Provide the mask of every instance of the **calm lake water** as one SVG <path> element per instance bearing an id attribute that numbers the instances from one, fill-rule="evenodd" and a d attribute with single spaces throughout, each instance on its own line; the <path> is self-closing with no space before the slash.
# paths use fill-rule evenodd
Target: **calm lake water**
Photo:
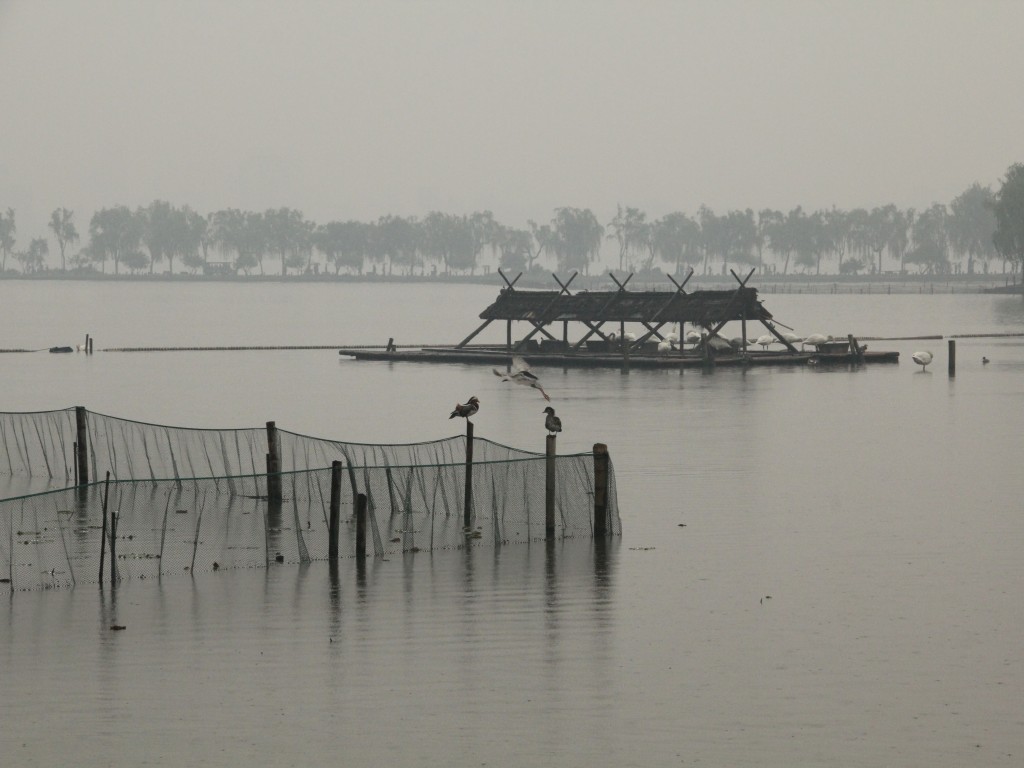
<path id="1" fill-rule="evenodd" d="M 670 372 L 536 368 L 565 425 L 558 450 L 573 453 L 607 442 L 616 471 L 624 535 L 602 547 L 580 542 L 417 554 L 370 563 L 362 580 L 345 560 L 334 577 L 325 563 L 122 583 L 113 593 L 92 587 L 13 594 L 0 617 L 4 763 L 14 765 L 162 765 L 633 766 L 1017 766 L 1024 760 L 1024 600 L 1021 429 L 1024 406 L 1024 338 L 958 338 L 956 379 L 946 374 L 946 341 L 868 341 L 871 348 L 900 350 L 901 363 L 858 369 L 795 368 Z M 475 434 L 517 447 L 543 450 L 543 402 L 536 392 L 501 384 L 486 366 L 354 362 L 324 351 L 120 353 L 103 349 L 128 346 L 277 345 L 456 342 L 470 333 L 498 287 L 429 285 L 233 285 L 0 282 L 0 348 L 42 348 L 95 338 L 96 355 L 2 354 L 3 411 L 49 410 L 73 405 L 148 422 L 201 427 L 278 426 L 322 437 L 384 443 L 436 439 L 462 430 L 446 418 L 456 400 L 480 397 Z M 1024 332 L 1024 304 L 1018 296 L 948 295 L 764 295 L 776 318 L 801 334 L 875 337 Z M 937 355 L 926 373 L 909 359 L 921 347 Z M 503 327 L 480 338 L 502 341 Z"/>

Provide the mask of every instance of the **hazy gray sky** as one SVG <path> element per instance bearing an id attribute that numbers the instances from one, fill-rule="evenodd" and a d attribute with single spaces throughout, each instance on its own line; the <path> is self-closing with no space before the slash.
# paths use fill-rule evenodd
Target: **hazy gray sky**
<path id="1" fill-rule="evenodd" d="M 339 2 L 0 0 L 0 207 L 17 209 L 19 246 L 43 230 L 51 209 L 73 207 L 83 232 L 94 209 L 111 204 L 144 205 L 158 197 L 199 209 L 297 207 L 316 221 L 490 209 L 506 224 L 548 219 L 555 205 L 590 207 L 606 222 L 618 202 L 641 207 L 653 217 L 706 204 L 713 208 L 911 206 L 947 202 L 973 182 L 996 185 L 1010 164 L 1024 159 L 1024 2 L 971 0 L 815 2 L 688 2 Z"/>

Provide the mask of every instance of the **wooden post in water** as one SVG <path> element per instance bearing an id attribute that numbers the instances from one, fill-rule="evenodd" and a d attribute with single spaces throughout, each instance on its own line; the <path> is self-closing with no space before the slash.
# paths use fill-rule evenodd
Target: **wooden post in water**
<path id="1" fill-rule="evenodd" d="M 594 488 L 594 522 L 593 529 L 595 538 L 607 536 L 607 508 L 609 472 L 609 455 L 607 445 L 599 443 L 593 446 L 595 487 Z"/>
<path id="2" fill-rule="evenodd" d="M 863 352 L 856 338 L 852 334 L 848 334 L 848 339 L 850 351 L 858 363 L 863 363 L 864 359 Z"/>
<path id="3" fill-rule="evenodd" d="M 77 468 L 78 482 L 83 485 L 89 483 L 88 464 L 88 440 L 87 417 L 86 409 L 82 406 L 76 406 L 76 422 L 78 451 L 77 460 Z"/>
<path id="4" fill-rule="evenodd" d="M 76 440 L 73 444 L 73 456 L 74 478 L 74 485 L 79 485 L 78 458 L 78 443 Z"/>
<path id="5" fill-rule="evenodd" d="M 471 421 L 467 418 L 465 472 L 464 518 L 464 527 L 470 528 L 472 523 L 472 483 L 473 461 L 473 443 L 474 427 Z"/>
<path id="6" fill-rule="evenodd" d="M 103 583 L 103 577 L 105 554 L 107 531 L 107 509 L 109 486 L 110 472 L 107 470 L 102 508 L 101 548 L 99 570 L 99 582 L 101 587 Z"/>
<path id="7" fill-rule="evenodd" d="M 335 459 L 332 463 L 330 498 L 329 531 L 329 560 L 334 561 L 338 560 L 338 548 L 340 517 L 340 504 L 342 473 L 342 462 Z"/>
<path id="8" fill-rule="evenodd" d="M 281 465 L 279 440 L 275 421 L 267 421 L 266 425 L 268 444 L 267 475 L 267 481 L 268 499 L 274 501 L 280 501 L 282 497 Z"/>
<path id="9" fill-rule="evenodd" d="M 116 549 L 117 531 L 119 520 L 119 509 L 110 514 L 110 524 L 109 529 L 110 539 L 109 543 L 110 551 L 110 582 L 112 587 L 119 578 L 116 560 Z"/>
<path id="10" fill-rule="evenodd" d="M 359 493 L 356 498 L 356 556 L 360 561 L 366 557 L 366 532 L 367 500 L 366 495 Z"/>
<path id="11" fill-rule="evenodd" d="M 546 463 L 545 510 L 545 535 L 548 540 L 553 539 L 555 530 L 555 502 L 556 480 L 556 435 L 550 433 L 546 438 Z"/>
<path id="12" fill-rule="evenodd" d="M 956 371 L 956 343 L 954 339 L 948 339 L 948 376 L 955 377 Z"/>

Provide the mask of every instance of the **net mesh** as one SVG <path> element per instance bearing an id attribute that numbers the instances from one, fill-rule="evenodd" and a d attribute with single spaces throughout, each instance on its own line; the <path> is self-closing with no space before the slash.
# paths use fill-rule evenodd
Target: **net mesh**
<path id="1" fill-rule="evenodd" d="M 381 556 L 420 551 L 521 543 L 546 538 L 546 456 L 475 438 L 470 525 L 465 526 L 466 437 L 417 444 L 377 445 L 333 441 L 277 430 L 283 472 L 266 474 L 267 429 L 199 430 L 140 423 L 87 412 L 90 474 L 111 473 L 112 479 L 0 500 L 0 577 L 15 589 L 43 589 L 99 581 L 101 555 L 106 562 L 105 578 L 154 578 L 226 568 L 244 568 L 327 559 L 330 550 L 329 523 L 333 460 L 342 462 L 338 554 L 342 558 L 356 555 L 356 506 L 359 493 L 366 497 L 366 552 Z M 75 409 L 38 413 L 0 414 L 0 444 L 4 451 L 0 471 L 67 485 L 75 473 L 73 447 L 78 433 Z M 594 456 L 576 453 L 555 458 L 555 538 L 594 535 Z M 606 527 L 610 535 L 621 534 L 612 467 L 609 461 Z M 279 498 L 268 485 L 269 479 L 280 482 Z M 106 496 L 107 537 L 103 537 Z"/>

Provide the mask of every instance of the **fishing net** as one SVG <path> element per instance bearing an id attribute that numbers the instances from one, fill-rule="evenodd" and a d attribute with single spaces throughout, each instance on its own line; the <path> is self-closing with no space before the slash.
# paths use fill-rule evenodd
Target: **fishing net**
<path id="1" fill-rule="evenodd" d="M 267 429 L 199 430 L 158 426 L 87 413 L 90 466 L 114 479 L 0 500 L 0 577 L 15 589 L 54 588 L 99 580 L 101 557 L 106 578 L 154 578 L 228 568 L 262 567 L 327 559 L 330 545 L 329 524 L 333 461 L 341 461 L 341 487 L 337 538 L 339 558 L 356 556 L 356 509 L 360 494 L 366 502 L 366 552 L 375 556 L 529 542 L 546 538 L 546 457 L 478 438 L 474 440 L 470 525 L 465 525 L 466 442 L 464 437 L 415 444 L 377 445 L 330 441 L 278 430 L 281 464 L 289 469 L 273 476 L 266 473 Z M 35 471 L 52 482 L 74 478 L 73 447 L 78 428 L 74 409 L 41 413 L 0 415 L 5 462 L 0 470 L 35 477 Z M 555 457 L 555 538 L 594 536 L 595 457 L 589 453 Z M 621 534 L 612 467 L 609 462 L 606 533 Z"/>

